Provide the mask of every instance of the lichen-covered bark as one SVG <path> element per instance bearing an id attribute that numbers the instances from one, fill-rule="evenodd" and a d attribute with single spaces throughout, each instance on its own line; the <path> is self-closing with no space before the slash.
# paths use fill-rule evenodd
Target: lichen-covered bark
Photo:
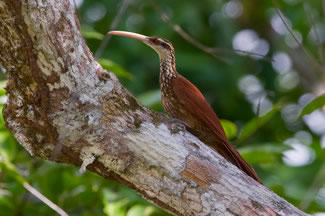
<path id="1" fill-rule="evenodd" d="M 112 178 L 134 189 L 147 199 L 177 215 L 306 215 L 243 173 L 178 125 L 147 109 L 123 88 L 113 74 L 105 71 L 98 64 L 85 44 L 80 34 L 78 21 L 68 0 L 0 0 L 0 64 L 5 68 L 9 78 L 7 89 L 8 100 L 3 112 L 7 126 L 17 139 L 32 155 L 57 162 L 68 163 L 80 166 L 82 171 L 88 169 L 106 178 Z"/>

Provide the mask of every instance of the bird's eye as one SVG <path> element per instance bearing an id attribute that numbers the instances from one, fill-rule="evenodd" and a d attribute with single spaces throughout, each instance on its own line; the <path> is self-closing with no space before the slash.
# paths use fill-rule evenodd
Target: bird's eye
<path id="1" fill-rule="evenodd" d="M 169 44 L 163 41 L 161 42 L 163 43 L 161 43 L 164 48 L 169 49 L 170 48 Z"/>
<path id="2" fill-rule="evenodd" d="M 165 40 L 154 36 L 151 37 L 151 42 L 156 45 L 162 46 L 164 48 L 170 50 L 171 48 L 171 47 L 168 41 Z"/>

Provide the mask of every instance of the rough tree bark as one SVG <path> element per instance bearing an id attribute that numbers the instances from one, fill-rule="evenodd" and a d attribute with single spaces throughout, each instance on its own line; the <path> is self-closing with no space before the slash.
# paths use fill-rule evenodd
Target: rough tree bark
<path id="1" fill-rule="evenodd" d="M 53 161 L 72 164 L 97 173 L 106 178 L 112 178 L 135 190 L 145 198 L 166 210 L 177 215 L 307 215 L 302 212 L 263 186 L 259 184 L 207 147 L 191 134 L 167 119 L 141 105 L 118 81 L 112 73 L 104 71 L 94 59 L 80 34 L 79 24 L 69 0 L 0 0 L 0 63 L 6 70 L 9 79 L 7 89 L 8 100 L 3 112 L 7 126 L 19 142 L 34 156 Z"/>

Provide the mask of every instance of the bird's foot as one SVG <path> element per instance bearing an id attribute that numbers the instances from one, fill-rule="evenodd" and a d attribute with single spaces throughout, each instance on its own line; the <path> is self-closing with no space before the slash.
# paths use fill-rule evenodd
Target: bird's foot
<path id="1" fill-rule="evenodd" d="M 184 131 L 182 132 L 186 131 L 186 123 L 183 121 L 179 119 L 175 118 L 170 118 L 169 121 L 171 124 L 169 127 L 170 130 L 172 134 L 179 133 L 177 132 Z"/>
<path id="2" fill-rule="evenodd" d="M 103 81 L 106 81 L 110 79 L 111 78 L 110 76 L 110 72 L 107 71 L 101 68 L 96 71 L 96 72 L 98 76 L 99 79 Z"/>

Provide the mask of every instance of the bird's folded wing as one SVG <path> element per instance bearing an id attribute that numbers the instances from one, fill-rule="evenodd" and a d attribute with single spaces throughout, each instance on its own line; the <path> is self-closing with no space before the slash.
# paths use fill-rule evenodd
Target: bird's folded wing
<path id="1" fill-rule="evenodd" d="M 227 141 L 227 138 L 224 131 L 219 119 L 200 91 L 197 87 L 195 87 L 192 83 L 182 76 L 178 75 L 180 76 L 175 80 L 174 86 L 173 84 L 173 89 L 176 95 L 179 100 L 184 106 L 190 112 L 199 120 L 212 130 L 217 133 L 220 139 Z"/>
<path id="2" fill-rule="evenodd" d="M 257 181 L 261 182 L 254 169 L 250 167 L 244 159 L 240 155 L 236 149 L 231 145 L 226 136 L 222 126 L 219 119 L 200 91 L 189 81 L 185 77 L 179 76 L 174 82 L 173 89 L 177 97 L 186 109 L 187 108 L 190 113 L 201 122 L 214 133 L 219 141 L 219 142 L 214 144 L 217 146 L 211 146 L 221 154 L 228 160 L 245 172 Z"/>

